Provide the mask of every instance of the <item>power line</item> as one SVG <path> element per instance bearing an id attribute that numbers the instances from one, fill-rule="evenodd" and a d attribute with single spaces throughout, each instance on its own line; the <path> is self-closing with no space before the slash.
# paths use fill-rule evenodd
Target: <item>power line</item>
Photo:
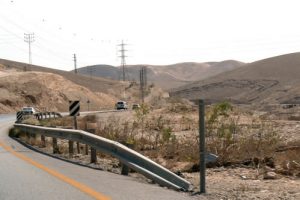
<path id="1" fill-rule="evenodd" d="M 144 102 L 145 90 L 147 86 L 147 70 L 146 66 L 142 66 L 140 70 L 140 88 L 141 100 L 143 104 Z"/>

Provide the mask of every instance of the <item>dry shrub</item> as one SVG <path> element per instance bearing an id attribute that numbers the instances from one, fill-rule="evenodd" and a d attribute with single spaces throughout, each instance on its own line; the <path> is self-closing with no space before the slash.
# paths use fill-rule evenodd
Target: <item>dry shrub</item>
<path id="1" fill-rule="evenodd" d="M 274 157 L 275 157 L 275 163 L 277 170 L 277 172 L 287 175 L 290 175 L 300 177 L 300 140 L 292 142 L 291 142 L 282 147 L 279 147 Z"/>
<path id="2" fill-rule="evenodd" d="M 239 124 L 239 116 L 235 116 L 233 107 L 227 102 L 223 102 L 214 106 L 208 111 L 207 118 L 207 151 L 211 152 L 219 156 L 218 163 L 220 165 L 226 165 L 236 163 L 244 163 L 249 160 L 251 161 L 255 160 L 262 161 L 264 158 L 273 156 L 276 147 L 279 141 L 278 133 L 273 130 L 272 125 L 261 120 L 255 121 L 251 124 L 247 126 L 243 126 Z"/>
<path id="3" fill-rule="evenodd" d="M 299 176 L 300 166 L 300 154 L 299 149 L 290 149 L 279 152 L 276 152 L 279 144 L 279 137 L 271 123 L 258 119 L 253 120 L 251 124 L 240 124 L 240 117 L 241 113 L 237 112 L 227 101 L 207 108 L 206 119 L 206 148 L 208 152 L 213 153 L 219 156 L 217 166 L 225 166 L 235 164 L 252 164 L 257 167 L 271 161 L 275 164 L 279 172 L 291 175 Z M 143 154 L 153 159 L 160 159 L 167 163 L 166 165 L 170 167 L 173 163 L 180 162 L 190 162 L 194 166 L 198 166 L 199 160 L 199 151 L 198 122 L 190 116 L 183 112 L 180 118 L 176 119 L 180 127 L 179 131 L 190 131 L 194 133 L 189 137 L 174 134 L 174 118 L 168 118 L 167 115 L 149 115 L 151 109 L 146 105 L 142 105 L 141 109 L 136 110 L 135 117 L 132 121 L 123 121 L 119 118 L 114 116 L 109 117 L 105 122 L 98 123 L 96 134 L 109 139 L 128 145 L 134 146 L 133 148 Z M 45 121 L 48 125 L 63 126 L 72 126 L 73 122 L 72 116 L 67 118 Z M 80 129 L 85 129 L 87 123 L 95 123 L 98 119 L 94 116 L 87 116 L 82 118 L 78 117 Z M 300 146 L 300 143 L 290 143 L 285 146 Z M 199 167 L 193 167 L 197 170 Z"/>
<path id="4" fill-rule="evenodd" d="M 172 97 L 174 98 L 170 98 L 168 101 L 167 111 L 173 113 L 185 113 L 192 112 L 196 111 L 196 108 L 192 102 L 186 99 L 176 98 Z"/>
<path id="5" fill-rule="evenodd" d="M 300 121 L 300 116 L 299 116 L 291 115 L 293 116 L 289 116 L 288 119 L 288 120 L 293 121 Z"/>

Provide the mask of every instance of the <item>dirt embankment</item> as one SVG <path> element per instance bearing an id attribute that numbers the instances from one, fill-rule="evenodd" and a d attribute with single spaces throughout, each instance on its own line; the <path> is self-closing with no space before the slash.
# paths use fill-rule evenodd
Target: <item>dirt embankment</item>
<path id="1" fill-rule="evenodd" d="M 18 72 L 14 70 L 3 70 L 3 66 L 0 66 L 1 71 L 0 72 L 0 113 L 6 113 L 13 112 L 24 106 L 33 106 L 40 110 L 63 111 L 67 111 L 69 100 L 81 100 L 81 110 L 108 108 L 112 108 L 116 99 L 115 97 L 110 95 L 99 92 L 92 92 L 88 89 L 63 78 L 62 76 L 50 73 L 34 72 Z M 88 104 L 88 99 L 90 103 Z"/>

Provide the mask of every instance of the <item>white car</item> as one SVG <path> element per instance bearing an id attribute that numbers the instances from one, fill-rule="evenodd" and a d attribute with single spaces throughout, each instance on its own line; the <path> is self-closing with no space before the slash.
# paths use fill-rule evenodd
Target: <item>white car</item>
<path id="1" fill-rule="evenodd" d="M 127 110 L 128 108 L 127 102 L 123 101 L 118 101 L 115 106 L 117 110 L 123 109 Z"/>
<path id="2" fill-rule="evenodd" d="M 22 111 L 24 114 L 28 114 L 31 115 L 36 113 L 36 110 L 32 107 L 24 107 L 23 106 Z"/>

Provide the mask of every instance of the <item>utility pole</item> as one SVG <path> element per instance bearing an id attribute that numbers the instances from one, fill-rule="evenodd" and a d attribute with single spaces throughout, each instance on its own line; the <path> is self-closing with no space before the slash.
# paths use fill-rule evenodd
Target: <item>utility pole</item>
<path id="1" fill-rule="evenodd" d="M 34 34 L 35 33 L 24 33 L 24 40 L 27 44 L 28 42 L 29 48 L 29 65 L 33 64 L 32 63 L 32 58 L 31 47 L 31 43 L 35 41 Z M 25 70 L 26 72 L 26 68 L 25 66 Z"/>
<path id="2" fill-rule="evenodd" d="M 77 73 L 77 61 L 76 54 L 73 54 L 74 67 L 74 71 L 76 75 Z"/>
<path id="3" fill-rule="evenodd" d="M 142 103 L 144 103 L 145 89 L 147 85 L 147 69 L 144 65 L 142 68 L 141 66 L 140 73 L 140 89 L 141 99 Z"/>
<path id="4" fill-rule="evenodd" d="M 118 46 L 119 46 L 122 48 L 118 51 L 122 54 L 119 56 L 121 59 L 122 75 L 122 80 L 124 81 L 126 80 L 125 73 L 126 60 L 124 59 L 127 57 L 125 53 L 127 50 L 125 50 L 125 46 L 128 44 L 124 44 L 123 39 L 120 45 L 119 43 Z"/>

